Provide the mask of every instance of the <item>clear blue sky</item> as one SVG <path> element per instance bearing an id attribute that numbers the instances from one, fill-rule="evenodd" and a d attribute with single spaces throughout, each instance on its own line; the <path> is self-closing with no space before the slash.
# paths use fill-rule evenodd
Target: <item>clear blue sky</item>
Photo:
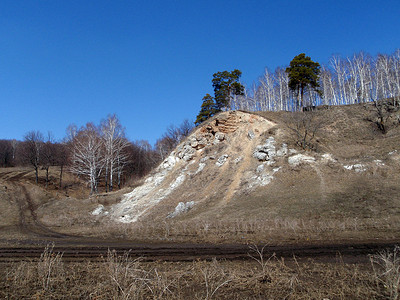
<path id="1" fill-rule="evenodd" d="M 306 1 L 265 1 L 240 0 L 236 1 L 200 0 L 165 1 L 59 0 L 36 1 L 1 0 L 0 8 L 0 139 L 23 139 L 25 132 L 39 130 L 45 134 L 50 130 L 57 139 L 62 139 L 69 124 L 83 125 L 88 122 L 98 123 L 109 114 L 116 112 L 130 140 L 146 139 L 153 145 L 169 124 L 179 124 L 186 118 L 194 120 L 206 93 L 212 94 L 211 78 L 214 72 L 238 68 L 243 72 L 242 82 L 249 86 L 261 76 L 266 66 L 273 71 L 277 66 L 286 66 L 295 55 L 304 52 L 319 63 L 327 63 L 332 54 L 348 56 L 363 50 L 373 56 L 379 53 L 393 53 L 400 45 L 400 1 L 383 0 L 377 1 L 331 1 L 325 0 Z"/>

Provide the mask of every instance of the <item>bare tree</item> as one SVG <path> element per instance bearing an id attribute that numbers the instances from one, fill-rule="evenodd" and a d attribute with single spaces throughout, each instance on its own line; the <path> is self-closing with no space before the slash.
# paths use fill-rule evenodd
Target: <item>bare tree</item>
<path id="1" fill-rule="evenodd" d="M 69 163 L 69 156 L 68 145 L 65 143 L 56 143 L 54 144 L 55 156 L 55 164 L 60 167 L 59 183 L 59 187 L 62 188 L 62 183 L 64 167 L 68 165 Z"/>
<path id="2" fill-rule="evenodd" d="M 178 144 L 191 133 L 194 127 L 192 122 L 187 119 L 185 119 L 179 126 L 169 125 L 166 131 L 162 136 L 161 139 L 157 140 L 155 147 L 156 147 L 157 151 L 160 155 L 162 160 L 172 151 L 173 151 Z"/>
<path id="3" fill-rule="evenodd" d="M 119 188 L 120 186 L 120 179 L 123 169 L 128 157 L 124 151 L 127 146 L 129 142 L 125 139 L 124 129 L 121 125 L 119 120 L 115 114 L 108 116 L 108 118 L 101 123 L 102 141 L 103 139 L 104 151 L 105 187 L 106 191 L 113 191 L 113 175 L 117 173 L 118 183 Z"/>
<path id="4" fill-rule="evenodd" d="M 293 112 L 286 118 L 285 125 L 290 129 L 293 134 L 293 137 L 296 144 L 305 150 L 316 150 L 317 148 L 314 142 L 316 135 L 324 125 L 324 120 L 320 118 L 312 111 L 308 112 Z"/>
<path id="5" fill-rule="evenodd" d="M 9 167 L 13 165 L 14 158 L 13 157 L 13 152 L 12 141 L 8 140 L 0 140 L 0 167 Z"/>
<path id="6" fill-rule="evenodd" d="M 40 154 L 42 169 L 46 170 L 46 178 L 45 182 L 46 188 L 48 187 L 49 179 L 49 170 L 50 166 L 54 165 L 56 161 L 56 155 L 54 143 L 52 134 L 48 132 L 48 137 L 46 142 L 42 144 L 42 150 Z"/>
<path id="7" fill-rule="evenodd" d="M 74 173 L 87 179 L 90 185 L 91 190 L 91 194 L 98 192 L 98 182 L 105 163 L 104 161 L 103 146 L 102 140 L 100 136 L 98 128 L 93 123 L 88 123 L 87 125 L 79 130 L 73 139 L 71 145 L 71 171 Z"/>
<path id="8" fill-rule="evenodd" d="M 38 131 L 29 131 L 24 137 L 24 142 L 21 150 L 21 155 L 23 162 L 31 164 L 34 167 L 36 183 L 38 183 L 38 171 L 40 163 L 40 157 L 44 139 L 42 133 Z"/>

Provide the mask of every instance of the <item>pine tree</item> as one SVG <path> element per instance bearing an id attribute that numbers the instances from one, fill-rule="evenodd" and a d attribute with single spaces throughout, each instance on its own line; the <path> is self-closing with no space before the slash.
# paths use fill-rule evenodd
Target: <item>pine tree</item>
<path id="1" fill-rule="evenodd" d="M 244 95 L 244 86 L 238 82 L 242 73 L 240 70 L 236 69 L 230 72 L 226 71 L 214 73 L 213 76 L 212 83 L 214 90 L 214 94 L 217 112 L 229 107 L 232 94 L 233 95 Z"/>
<path id="2" fill-rule="evenodd" d="M 294 59 L 290 62 L 290 66 L 286 68 L 286 72 L 289 77 L 289 88 L 296 93 L 299 107 L 302 107 L 304 104 L 303 98 L 305 89 L 309 87 L 321 95 L 322 93 L 318 88 L 320 87 L 319 82 L 320 67 L 319 63 L 312 61 L 310 57 L 306 56 L 303 52 L 293 58 Z"/>
<path id="3" fill-rule="evenodd" d="M 211 117 L 217 112 L 216 105 L 212 96 L 208 94 L 207 94 L 202 98 L 203 102 L 201 106 L 201 109 L 196 119 L 195 124 L 196 126 L 200 124 L 206 120 Z"/>

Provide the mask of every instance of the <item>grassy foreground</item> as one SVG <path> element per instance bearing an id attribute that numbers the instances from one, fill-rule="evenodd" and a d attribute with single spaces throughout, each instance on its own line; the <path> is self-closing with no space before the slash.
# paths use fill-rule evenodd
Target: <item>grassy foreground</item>
<path id="1" fill-rule="evenodd" d="M 191 262 L 145 262 L 140 259 L 129 258 L 129 252 L 119 256 L 111 250 L 100 262 L 68 263 L 63 261 L 62 254 L 53 252 L 52 247 L 47 247 L 38 261 L 7 262 L 1 272 L 0 295 L 1 299 L 399 299 L 400 275 L 400 248 L 378 254 L 370 257 L 371 264 L 344 264 L 338 256 L 336 263 L 323 263 L 313 260 L 299 261 L 294 258 L 289 261 L 280 260 L 273 254 L 264 253 L 263 248 L 249 247 L 249 261 L 206 261 L 198 260 Z"/>

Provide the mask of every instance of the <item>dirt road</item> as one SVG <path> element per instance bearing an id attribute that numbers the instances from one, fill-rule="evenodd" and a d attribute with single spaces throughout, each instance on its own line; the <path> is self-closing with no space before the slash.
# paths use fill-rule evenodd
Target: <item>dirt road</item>
<path id="1" fill-rule="evenodd" d="M 189 261 L 197 259 L 210 259 L 241 260 L 248 259 L 251 252 L 249 245 L 231 244 L 232 245 L 194 244 L 141 244 L 131 243 L 124 241 L 117 242 L 117 241 L 112 242 L 96 240 L 69 239 L 64 241 L 41 241 L 41 243 L 47 242 L 50 244 L 54 242 L 54 252 L 61 252 L 66 261 L 96 260 L 100 260 L 107 255 L 108 250 L 115 251 L 122 254 L 123 252 L 128 251 L 131 257 L 141 257 L 147 261 L 159 260 L 168 261 Z M 268 257 L 274 254 L 279 258 L 311 258 L 325 262 L 336 262 L 339 260 L 348 263 L 361 263 L 368 262 L 368 254 L 373 254 L 386 249 L 393 249 L 397 243 L 393 242 L 389 243 L 347 244 L 317 245 L 308 245 L 266 246 L 263 251 L 264 256 Z M 45 246 L 22 245 L 17 247 L 4 247 L 0 248 L 0 261 L 22 260 L 39 258 Z M 259 250 L 263 247 L 259 245 Z"/>

